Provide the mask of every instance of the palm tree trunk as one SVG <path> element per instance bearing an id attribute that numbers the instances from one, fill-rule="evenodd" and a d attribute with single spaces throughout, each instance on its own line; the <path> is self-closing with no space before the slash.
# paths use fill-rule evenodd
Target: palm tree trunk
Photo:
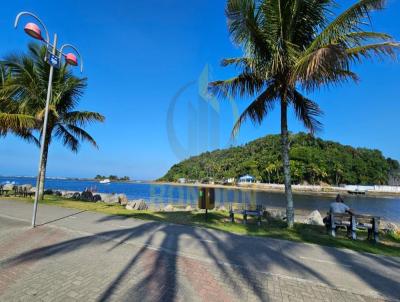
<path id="1" fill-rule="evenodd" d="M 43 160 L 41 166 L 41 172 L 39 176 L 39 200 L 43 200 L 44 198 L 44 192 L 45 180 L 47 164 L 48 155 L 49 143 L 49 137 L 47 137 L 45 141 L 43 153 Z"/>
<path id="2" fill-rule="evenodd" d="M 294 223 L 294 214 L 293 199 L 291 185 L 291 177 L 289 155 L 289 138 L 287 122 L 287 102 L 285 96 L 281 100 L 281 136 L 282 150 L 283 168 L 285 189 L 285 193 L 287 204 L 286 212 L 288 228 L 292 228 Z"/>

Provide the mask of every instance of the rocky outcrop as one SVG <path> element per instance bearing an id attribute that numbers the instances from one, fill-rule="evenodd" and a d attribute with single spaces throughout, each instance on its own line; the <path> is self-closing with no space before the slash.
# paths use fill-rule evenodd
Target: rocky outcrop
<path id="1" fill-rule="evenodd" d="M 324 225 L 322 216 L 318 210 L 313 210 L 315 211 L 311 212 L 303 222 L 303 223 L 311 225 Z"/>
<path id="2" fill-rule="evenodd" d="M 227 211 L 227 208 L 226 210 L 225 206 L 222 205 L 222 206 L 217 207 L 217 210 L 220 211 Z"/>
<path id="3" fill-rule="evenodd" d="M 398 227 L 395 223 L 389 222 L 390 223 L 386 223 L 383 227 L 383 229 L 386 233 L 391 234 L 400 234 L 400 230 L 399 225 Z"/>
<path id="4" fill-rule="evenodd" d="M 168 205 L 164 207 L 164 211 L 169 212 L 171 212 L 175 210 L 172 204 L 168 204 Z"/>
<path id="5" fill-rule="evenodd" d="M 139 200 L 134 200 L 127 202 L 126 206 L 124 207 L 128 210 L 135 210 L 139 211 L 146 210 L 148 209 L 148 205 L 146 204 L 145 200 L 141 199 L 137 199 Z"/>
<path id="6" fill-rule="evenodd" d="M 286 218 L 286 212 L 284 210 L 276 209 L 269 209 L 263 213 L 268 217 L 268 216 L 274 219 L 282 219 Z"/>
<path id="7" fill-rule="evenodd" d="M 120 194 L 118 195 L 119 201 L 119 202 L 122 206 L 126 206 L 128 203 L 129 202 L 127 196 L 124 194 Z"/>
<path id="8" fill-rule="evenodd" d="M 89 191 L 85 191 L 81 193 L 81 197 L 80 199 L 84 201 L 93 201 L 93 193 Z"/>

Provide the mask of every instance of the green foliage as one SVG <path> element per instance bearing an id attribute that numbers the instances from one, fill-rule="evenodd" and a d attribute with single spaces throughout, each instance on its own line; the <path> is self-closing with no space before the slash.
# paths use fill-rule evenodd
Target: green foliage
<path id="1" fill-rule="evenodd" d="M 350 146 L 345 146 L 335 142 L 323 140 L 304 133 L 290 135 L 291 150 L 290 155 L 291 176 L 294 183 L 304 183 L 317 184 L 321 182 L 333 185 L 344 184 L 387 184 L 391 172 L 398 167 L 399 162 L 390 158 L 386 159 L 379 150 L 372 150 L 364 148 L 354 148 Z M 281 157 L 280 135 L 270 135 L 251 142 L 243 146 L 203 153 L 201 155 L 192 157 L 173 166 L 160 181 L 176 181 L 182 177 L 194 180 L 199 180 L 209 177 L 220 180 L 232 177 L 236 178 L 245 174 L 251 174 L 261 182 L 283 183 L 283 171 Z"/>
<path id="2" fill-rule="evenodd" d="M 39 143 L 35 135 L 41 136 L 46 100 L 50 66 L 44 60 L 47 48 L 36 44 L 29 44 L 28 54 L 9 55 L 0 64 L 1 79 L 0 84 L 0 135 L 4 135 L 10 132 L 18 135 L 25 139 Z M 83 129 L 90 124 L 104 121 L 105 117 L 96 112 L 84 111 L 76 111 L 87 84 L 85 78 L 78 78 L 73 75 L 67 64 L 63 64 L 60 68 L 54 70 L 52 89 L 52 97 L 50 101 L 47 132 L 45 144 L 47 148 L 54 138 L 59 140 L 72 151 L 77 152 L 80 146 L 80 142 L 85 141 L 97 147 L 96 142 L 89 133 Z"/>
<path id="3" fill-rule="evenodd" d="M 115 175 L 111 175 L 107 176 L 99 175 L 100 174 L 96 175 L 94 179 L 99 180 L 110 179 L 112 181 L 129 181 L 130 179 L 131 178 L 127 176 L 119 177 Z"/>

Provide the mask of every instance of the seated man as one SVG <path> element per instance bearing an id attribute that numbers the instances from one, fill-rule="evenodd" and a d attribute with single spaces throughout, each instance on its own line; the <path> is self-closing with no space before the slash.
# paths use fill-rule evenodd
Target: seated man
<path id="1" fill-rule="evenodd" d="M 330 213 L 347 213 L 352 214 L 354 213 L 352 209 L 350 209 L 350 207 L 344 203 L 344 201 L 339 193 L 336 198 L 335 202 L 331 203 L 330 206 Z"/>
<path id="2" fill-rule="evenodd" d="M 328 214 L 323 220 L 328 230 L 330 229 L 330 213 L 339 213 L 337 214 L 345 213 L 354 214 L 354 212 L 349 206 L 345 204 L 340 194 L 338 194 L 336 198 L 335 202 L 331 203 L 330 206 L 330 210 Z M 350 231 L 349 228 L 348 231 Z"/>

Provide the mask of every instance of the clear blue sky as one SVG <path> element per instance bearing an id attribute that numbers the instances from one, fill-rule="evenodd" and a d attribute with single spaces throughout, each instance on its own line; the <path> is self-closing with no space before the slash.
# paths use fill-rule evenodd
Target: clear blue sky
<path id="1" fill-rule="evenodd" d="M 279 110 L 275 111 L 261 126 L 254 127 L 250 122 L 243 127 L 235 142 L 228 140 L 235 116 L 235 107 L 239 112 L 248 104 L 247 100 L 228 101 L 216 103 L 204 95 L 204 85 L 208 80 L 223 79 L 234 75 L 234 70 L 221 68 L 219 63 L 222 58 L 240 55 L 240 50 L 232 46 L 227 32 L 224 12 L 225 0 L 167 0 L 130 1 L 126 0 L 62 1 L 13 0 L 4 2 L 0 11 L 0 56 L 16 51 L 23 52 L 31 39 L 24 34 L 21 27 L 14 31 L 13 22 L 16 14 L 22 10 L 34 12 L 42 18 L 51 32 L 57 32 L 61 43 L 72 43 L 78 47 L 85 59 L 84 76 L 88 77 L 88 87 L 79 108 L 101 112 L 107 119 L 104 124 L 89 127 L 89 131 L 96 139 L 101 148 L 97 150 L 84 144 L 78 154 L 72 153 L 56 141 L 51 146 L 48 165 L 48 176 L 67 176 L 90 177 L 98 173 L 124 175 L 137 179 L 152 179 L 162 176 L 170 166 L 184 158 L 208 149 L 223 148 L 232 144 L 242 144 L 264 135 L 279 132 Z M 326 114 L 321 118 L 325 128 L 318 136 L 346 144 L 380 149 L 386 155 L 400 160 L 399 124 L 400 114 L 399 85 L 400 63 L 374 61 L 357 68 L 362 81 L 358 84 L 349 84 L 321 91 L 313 95 Z M 12 136 L 0 140 L 0 175 L 35 175 L 37 171 L 38 149 Z M 387 10 L 373 15 L 374 30 L 388 32 L 400 41 L 400 1 L 389 0 Z M 304 130 L 291 114 L 290 129 L 294 132 Z"/>

